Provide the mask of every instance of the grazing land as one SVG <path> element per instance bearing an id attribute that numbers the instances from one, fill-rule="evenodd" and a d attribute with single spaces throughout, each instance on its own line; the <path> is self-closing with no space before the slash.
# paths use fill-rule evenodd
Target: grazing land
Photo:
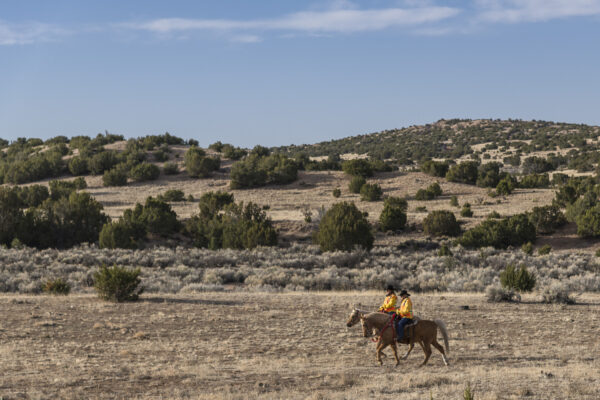
<path id="1" fill-rule="evenodd" d="M 445 367 L 439 354 L 435 351 L 426 367 L 417 368 L 424 354 L 417 345 L 407 360 L 395 369 L 391 350 L 387 349 L 383 367 L 376 365 L 374 344 L 362 337 L 361 327 L 346 328 L 345 321 L 352 305 L 359 304 L 368 309 L 375 309 L 383 296 L 378 292 L 259 293 L 235 291 L 230 292 L 177 295 L 143 295 L 141 302 L 117 304 L 102 302 L 91 295 L 60 297 L 13 295 L 0 295 L 1 317 L 0 328 L 0 397 L 4 399 L 53 398 L 204 398 L 209 399 L 282 398 L 342 399 L 353 398 L 460 399 L 468 382 L 478 399 L 596 399 L 600 397 L 600 342 L 597 335 L 600 324 L 600 295 L 584 294 L 577 305 L 549 305 L 537 303 L 535 298 L 526 296 L 521 304 L 487 303 L 482 294 L 413 294 L 416 311 L 423 318 L 441 318 L 447 323 L 450 335 L 450 367 Z"/>

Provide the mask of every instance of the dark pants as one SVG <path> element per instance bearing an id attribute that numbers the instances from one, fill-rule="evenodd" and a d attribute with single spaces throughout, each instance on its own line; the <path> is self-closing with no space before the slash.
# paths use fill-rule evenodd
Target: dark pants
<path id="1" fill-rule="evenodd" d="M 397 324 L 397 340 L 400 341 L 403 339 L 404 335 L 404 328 L 410 321 L 411 323 L 411 319 L 407 318 L 402 318 Z"/>

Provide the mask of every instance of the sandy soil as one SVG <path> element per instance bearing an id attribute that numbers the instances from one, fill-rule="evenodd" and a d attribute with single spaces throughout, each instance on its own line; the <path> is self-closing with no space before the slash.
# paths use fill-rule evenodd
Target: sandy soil
<path id="1" fill-rule="evenodd" d="M 584 295 L 579 298 L 580 304 L 568 306 L 538 304 L 533 295 L 526 296 L 521 304 L 488 304 L 482 295 L 412 295 L 417 313 L 426 318 L 440 318 L 446 321 L 450 335 L 450 367 L 444 367 L 440 354 L 435 351 L 426 367 L 417 368 L 424 355 L 419 347 L 396 369 L 389 348 L 382 368 L 375 363 L 374 343 L 362 337 L 360 327 L 345 328 L 350 304 L 362 303 L 364 308 L 375 308 L 382 299 L 382 293 L 263 293 L 228 292 L 170 296 L 144 296 L 139 303 L 119 304 L 105 303 L 90 295 L 62 297 L 0 295 L 0 399 L 53 398 L 154 398 L 208 398 L 215 399 L 278 398 L 346 399 L 350 398 L 459 399 L 469 381 L 477 399 L 596 399 L 600 397 L 600 295 Z"/>

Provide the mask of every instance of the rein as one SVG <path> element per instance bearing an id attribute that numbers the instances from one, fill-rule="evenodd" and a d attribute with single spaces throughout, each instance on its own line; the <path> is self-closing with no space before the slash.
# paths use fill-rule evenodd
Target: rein
<path id="1" fill-rule="evenodd" d="M 392 326 L 393 332 L 393 337 L 395 340 L 396 334 L 394 324 L 395 318 L 396 320 L 396 315 L 393 315 L 390 320 L 383 328 L 379 334 L 378 338 L 377 339 L 373 338 L 371 338 L 371 341 L 375 343 L 380 341 L 385 331 L 388 327 Z"/>

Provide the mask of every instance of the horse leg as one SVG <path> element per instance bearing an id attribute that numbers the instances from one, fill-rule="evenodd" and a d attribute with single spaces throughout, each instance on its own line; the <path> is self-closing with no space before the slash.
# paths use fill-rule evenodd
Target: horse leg
<path id="1" fill-rule="evenodd" d="M 421 345 L 425 354 L 425 358 L 423 362 L 420 366 L 421 367 L 427 364 L 428 360 L 430 357 L 432 352 L 430 343 L 426 341 L 423 341 L 422 343 L 421 341 Z"/>
<path id="2" fill-rule="evenodd" d="M 408 346 L 408 350 L 406 350 L 406 354 L 402 356 L 402 359 L 405 360 L 409 357 L 408 356 L 412 350 L 415 345 L 415 344 L 414 340 L 411 340 L 409 345 Z M 419 343 L 421 343 L 420 341 Z"/>
<path id="3" fill-rule="evenodd" d="M 382 365 L 381 354 L 382 356 L 382 351 L 386 346 L 386 344 L 384 344 L 383 340 L 380 340 L 377 345 L 376 354 L 377 361 L 378 361 L 380 365 Z"/>
<path id="4" fill-rule="evenodd" d="M 395 342 L 391 342 L 393 343 L 390 345 L 392 348 L 396 362 L 396 366 L 398 366 L 400 361 L 398 355 L 397 346 Z"/>
<path id="5" fill-rule="evenodd" d="M 443 361 L 446 366 L 449 366 L 449 364 L 443 347 L 435 338 L 432 344 L 437 350 L 439 350 L 442 355 Z"/>

